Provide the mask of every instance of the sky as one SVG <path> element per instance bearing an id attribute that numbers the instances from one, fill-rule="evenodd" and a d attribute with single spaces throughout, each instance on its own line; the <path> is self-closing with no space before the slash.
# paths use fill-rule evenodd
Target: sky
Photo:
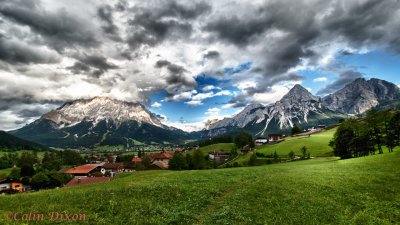
<path id="1" fill-rule="evenodd" d="M 239 112 L 248 104 L 270 104 L 276 102 L 296 84 L 300 84 L 316 95 L 325 96 L 338 90 L 358 77 L 383 79 L 400 85 L 399 67 L 400 63 L 400 1 L 360 0 L 300 0 L 296 1 L 270 0 L 237 1 L 233 0 L 203 1 L 170 1 L 82 0 L 57 1 L 53 0 L 0 0 L 0 130 L 11 130 L 19 128 L 37 119 L 43 114 L 58 107 L 67 101 L 98 96 L 106 96 L 121 100 L 142 103 L 151 111 L 159 115 L 163 123 L 189 131 L 202 129 L 207 121 L 229 117 Z"/>

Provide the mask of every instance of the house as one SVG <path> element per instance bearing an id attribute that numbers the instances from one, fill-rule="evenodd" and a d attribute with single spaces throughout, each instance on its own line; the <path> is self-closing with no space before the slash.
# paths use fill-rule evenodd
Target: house
<path id="1" fill-rule="evenodd" d="M 209 153 L 208 157 L 210 161 L 218 162 L 221 163 L 219 162 L 224 162 L 228 161 L 228 160 L 230 156 L 230 154 L 229 153 L 221 152 L 217 152 L 213 153 Z"/>
<path id="2" fill-rule="evenodd" d="M 142 159 L 137 156 L 134 156 L 131 161 L 133 164 L 137 164 L 141 163 Z"/>
<path id="3" fill-rule="evenodd" d="M 94 183 L 97 183 L 109 181 L 112 179 L 109 177 L 76 177 L 72 179 L 64 186 L 67 187 L 74 186 L 78 185 Z"/>
<path id="4" fill-rule="evenodd" d="M 65 173 L 73 175 L 77 177 L 91 177 L 96 175 L 100 173 L 103 174 L 105 173 L 105 169 L 103 167 L 102 169 L 103 163 L 100 164 L 87 164 L 75 167 L 68 170 Z"/>
<path id="5" fill-rule="evenodd" d="M 108 172 L 111 173 L 111 177 L 115 176 L 116 174 L 124 171 L 125 167 L 124 168 L 124 163 L 105 163 L 102 167 L 102 169 L 106 170 L 104 172 L 104 173 Z"/>
<path id="6" fill-rule="evenodd" d="M 7 180 L 0 180 L 0 193 L 6 193 L 23 192 L 30 191 L 32 186 L 26 185 L 18 181 L 14 181 L 10 179 L 5 179 Z"/>
<path id="7" fill-rule="evenodd" d="M 268 141 L 271 142 L 275 142 L 280 140 L 284 137 L 283 136 L 282 134 L 269 134 L 268 137 Z"/>
<path id="8" fill-rule="evenodd" d="M 255 140 L 255 145 L 264 145 L 268 143 L 268 139 L 265 137 L 257 137 Z"/>
<path id="9" fill-rule="evenodd" d="M 173 155 L 173 153 L 169 152 L 164 152 L 160 153 L 150 154 L 149 157 L 150 158 L 152 162 L 160 161 L 164 162 L 169 163 L 169 160 L 172 159 Z"/>
<path id="10" fill-rule="evenodd" d="M 124 162 L 124 171 L 127 172 L 132 172 L 136 171 L 137 167 L 137 165 L 135 163 L 131 162 Z"/>
<path id="11" fill-rule="evenodd" d="M 168 162 L 164 161 L 154 161 L 151 165 L 149 169 L 151 169 L 158 170 L 156 169 L 166 170 L 170 167 L 169 166 Z"/>
<path id="12" fill-rule="evenodd" d="M 244 155 L 248 153 L 250 150 L 251 152 L 251 147 L 250 149 L 249 145 L 245 145 L 247 146 L 243 146 L 243 148 L 241 150 L 241 154 Z"/>

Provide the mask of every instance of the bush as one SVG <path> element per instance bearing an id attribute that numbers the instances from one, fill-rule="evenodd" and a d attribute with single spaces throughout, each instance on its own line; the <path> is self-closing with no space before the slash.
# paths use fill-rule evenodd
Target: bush
<path id="1" fill-rule="evenodd" d="M 47 187 L 50 181 L 49 177 L 43 172 L 39 172 L 32 177 L 31 184 L 34 189 L 39 189 Z"/>
<path id="2" fill-rule="evenodd" d="M 292 151 L 291 150 L 288 154 L 288 156 L 292 161 L 295 157 L 295 153 Z"/>

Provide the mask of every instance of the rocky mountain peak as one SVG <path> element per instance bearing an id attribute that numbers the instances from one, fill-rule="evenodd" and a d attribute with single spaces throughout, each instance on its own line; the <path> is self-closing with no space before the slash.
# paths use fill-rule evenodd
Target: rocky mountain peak
<path id="1" fill-rule="evenodd" d="M 385 101 L 391 100 L 400 99 L 400 88 L 394 84 L 386 81 L 374 78 L 367 80 L 364 78 L 358 78 L 340 90 L 323 98 L 323 103 L 330 109 L 337 112 L 345 114 L 361 114 Z"/>
<path id="2" fill-rule="evenodd" d="M 112 121 L 118 124 L 119 123 L 124 121 L 133 120 L 140 122 L 146 122 L 158 126 L 162 126 L 160 121 L 140 103 L 129 102 L 112 99 L 113 98 L 99 96 L 94 98 L 77 100 L 66 103 L 59 108 L 43 115 L 42 119 L 50 120 L 56 123 L 59 127 L 70 126 L 74 125 L 83 121 L 91 121 L 94 125 L 103 120 Z"/>
<path id="3" fill-rule="evenodd" d="M 314 100 L 312 101 L 317 101 L 320 99 L 317 97 L 312 95 L 307 89 L 302 86 L 298 84 L 297 84 L 285 95 L 284 95 L 280 101 L 282 102 L 286 101 L 293 102 L 303 101 L 307 101 Z"/>

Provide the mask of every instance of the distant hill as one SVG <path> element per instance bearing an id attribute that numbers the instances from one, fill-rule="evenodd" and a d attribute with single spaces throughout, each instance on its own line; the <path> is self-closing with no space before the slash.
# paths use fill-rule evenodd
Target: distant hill
<path id="1" fill-rule="evenodd" d="M 0 150 L 5 150 L 9 151 L 16 150 L 46 150 L 47 148 L 42 145 L 16 137 L 4 131 L 0 131 Z"/>

